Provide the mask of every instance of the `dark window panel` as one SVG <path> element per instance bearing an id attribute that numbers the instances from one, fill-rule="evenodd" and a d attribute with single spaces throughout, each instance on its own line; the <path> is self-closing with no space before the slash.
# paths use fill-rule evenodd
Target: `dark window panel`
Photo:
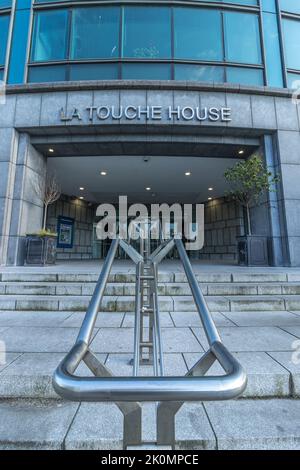
<path id="1" fill-rule="evenodd" d="M 67 77 L 66 78 L 67 66 L 63 65 L 54 65 L 50 66 L 39 66 L 29 67 L 28 78 L 28 82 L 36 83 L 62 81 L 66 81 Z"/>
<path id="2" fill-rule="evenodd" d="M 224 82 L 224 67 L 220 66 L 206 66 L 186 64 L 175 64 L 175 80 L 197 81 L 214 82 Z"/>
<path id="3" fill-rule="evenodd" d="M 149 63 L 122 63 L 122 78 L 125 79 L 148 80 L 171 80 L 171 64 Z"/>
<path id="4" fill-rule="evenodd" d="M 118 74 L 119 64 L 74 64 L 70 66 L 70 80 L 109 80 L 118 79 Z"/>
<path id="5" fill-rule="evenodd" d="M 263 71 L 260 69 L 245 68 L 237 67 L 226 67 L 226 73 L 227 79 L 225 80 L 229 83 L 233 83 L 246 85 L 263 86 L 264 84 L 264 80 Z"/>

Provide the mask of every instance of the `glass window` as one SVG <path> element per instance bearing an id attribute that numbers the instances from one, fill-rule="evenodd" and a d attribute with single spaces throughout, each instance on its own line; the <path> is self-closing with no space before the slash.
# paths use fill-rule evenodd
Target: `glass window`
<path id="1" fill-rule="evenodd" d="M 60 60 L 66 58 L 67 44 L 67 40 L 68 10 L 56 10 L 54 11 L 49 11 L 41 12 L 36 14 L 34 23 L 33 44 L 31 58 L 34 61 L 41 61 Z"/>
<path id="2" fill-rule="evenodd" d="M 118 79 L 118 75 L 119 65 L 114 63 L 107 63 L 105 64 L 74 64 L 70 66 L 70 80 L 109 80 Z"/>
<path id="3" fill-rule="evenodd" d="M 106 8 L 97 7 L 93 8 L 78 8 L 73 11 L 72 20 L 71 59 L 90 58 L 111 58 L 119 56 L 119 40 L 120 18 L 120 8 Z"/>
<path id="4" fill-rule="evenodd" d="M 171 68 L 170 64 L 150 63 L 122 63 L 122 79 L 148 80 L 171 80 Z"/>
<path id="5" fill-rule="evenodd" d="M 12 3 L 12 0 L 0 0 L 0 8 L 7 8 L 11 7 Z"/>
<path id="6" fill-rule="evenodd" d="M 280 7 L 282 11 L 290 12 L 295 13 L 300 13 L 300 4 L 299 0 L 280 0 Z"/>
<path id="7" fill-rule="evenodd" d="M 54 65 L 50 66 L 35 66 L 29 67 L 28 76 L 28 82 L 39 83 L 45 82 L 66 81 L 67 77 L 66 78 L 67 66 L 63 65 Z"/>
<path id="8" fill-rule="evenodd" d="M 180 80 L 214 82 L 224 82 L 224 68 L 221 66 L 203 66 L 188 64 L 175 64 L 175 80 Z"/>
<path id="9" fill-rule="evenodd" d="M 257 15 L 235 12 L 225 12 L 224 15 L 225 43 L 225 50 L 226 60 L 234 62 L 238 62 L 252 64 L 260 64 L 262 59 L 261 57 L 260 38 L 258 18 Z"/>
<path id="10" fill-rule="evenodd" d="M 300 21 L 284 19 L 283 22 L 284 41 L 285 47 L 285 51 L 287 67 L 293 69 L 300 69 Z"/>
<path id="11" fill-rule="evenodd" d="M 2 69 L 0 69 L 0 80 L 3 81 L 4 77 L 4 70 Z"/>
<path id="12" fill-rule="evenodd" d="M 176 8 L 174 11 L 174 54 L 175 58 L 193 59 L 202 60 L 223 60 L 222 29 L 221 12 L 216 10 L 199 9 L 189 8 Z"/>
<path id="13" fill-rule="evenodd" d="M 263 71 L 259 69 L 255 69 L 235 67 L 226 67 L 226 75 L 227 77 L 226 82 L 240 84 L 248 85 L 263 86 L 264 82 Z"/>
<path id="14" fill-rule="evenodd" d="M 288 84 L 288 88 L 295 89 L 300 89 L 300 74 L 290 73 L 287 74 Z"/>
<path id="15" fill-rule="evenodd" d="M 227 3 L 232 4 L 249 5 L 258 5 L 258 0 L 204 0 L 202 1 L 210 2 Z"/>
<path id="16" fill-rule="evenodd" d="M 0 16 L 0 65 L 4 65 L 5 64 L 6 52 L 8 35 L 9 27 L 10 16 L 8 15 L 4 15 Z"/>
<path id="17" fill-rule="evenodd" d="M 155 59 L 162 58 L 171 58 L 171 12 L 170 8 L 160 7 L 124 7 L 123 32 L 123 48 L 122 57 Z"/>
<path id="18" fill-rule="evenodd" d="M 263 22 L 263 26 L 265 46 L 266 63 L 267 79 L 267 85 L 277 87 L 283 87 L 283 79 L 282 68 L 281 53 L 279 33 L 278 26 L 277 15 L 273 13 L 262 13 Z"/>

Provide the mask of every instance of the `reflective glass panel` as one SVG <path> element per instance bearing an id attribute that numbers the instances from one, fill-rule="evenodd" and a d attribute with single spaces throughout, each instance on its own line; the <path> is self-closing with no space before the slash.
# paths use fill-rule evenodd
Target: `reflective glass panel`
<path id="1" fill-rule="evenodd" d="M 135 64 L 127 63 L 122 63 L 122 79 L 149 80 L 171 80 L 171 64 L 133 63 Z"/>
<path id="2" fill-rule="evenodd" d="M 103 80 L 118 79 L 118 75 L 119 65 L 112 63 L 114 64 L 107 63 L 109 64 L 74 64 L 70 66 L 70 80 Z"/>
<path id="3" fill-rule="evenodd" d="M 74 9 L 72 17 L 71 59 L 86 58 L 111 58 L 119 56 L 119 40 L 120 18 L 120 8 L 106 8 L 97 7 L 93 8 L 80 8 Z"/>
<path id="4" fill-rule="evenodd" d="M 281 52 L 279 34 L 278 26 L 277 15 L 273 13 L 262 13 L 264 35 L 265 47 L 266 64 L 267 78 L 267 85 L 277 87 L 283 87 L 283 78 L 282 69 Z"/>
<path id="5" fill-rule="evenodd" d="M 0 8 L 7 8 L 11 7 L 12 3 L 12 0 L 0 0 Z"/>
<path id="6" fill-rule="evenodd" d="M 283 19 L 283 29 L 285 50 L 286 62 L 288 68 L 295 69 L 300 69 L 300 21 L 285 19 Z"/>
<path id="7" fill-rule="evenodd" d="M 224 68 L 221 66 L 206 66 L 187 64 L 175 64 L 175 80 L 201 81 L 210 82 L 224 82 Z"/>
<path id="8" fill-rule="evenodd" d="M 171 58 L 171 12 L 170 8 L 160 7 L 124 7 L 123 30 L 123 57 L 138 58 L 148 58 L 152 59 L 163 58 Z"/>
<path id="9" fill-rule="evenodd" d="M 8 15 L 1 15 L 0 18 L 0 65 L 4 65 L 5 64 L 6 52 L 8 35 L 9 27 L 10 16 Z"/>
<path id="10" fill-rule="evenodd" d="M 221 12 L 217 10 L 212 10 L 188 8 L 176 8 L 174 11 L 174 54 L 175 58 L 193 59 L 202 60 L 223 60 L 222 29 Z"/>
<path id="11" fill-rule="evenodd" d="M 29 67 L 28 76 L 28 82 L 38 83 L 41 82 L 49 82 L 62 81 L 66 81 L 67 77 L 66 76 L 67 66 L 63 65 L 54 65 L 50 66 L 39 66 Z"/>
<path id="12" fill-rule="evenodd" d="M 224 15 L 225 41 L 225 50 L 226 60 L 234 62 L 238 62 L 252 64 L 261 64 L 261 50 L 260 43 L 259 24 L 257 15 L 235 12 L 225 12 Z"/>
<path id="13" fill-rule="evenodd" d="M 34 23 L 33 44 L 32 53 L 31 55 L 32 61 L 43 61 L 66 59 L 67 41 L 68 10 L 54 10 L 52 11 L 47 11 L 36 14 Z"/>
<path id="14" fill-rule="evenodd" d="M 227 82 L 232 83 L 248 85 L 263 86 L 264 82 L 263 71 L 259 69 L 242 68 L 236 67 L 226 67 Z"/>
<path id="15" fill-rule="evenodd" d="M 296 13 L 300 13 L 300 1 L 298 0 L 280 0 L 280 6 L 281 10 L 288 12 Z"/>
<path id="16" fill-rule="evenodd" d="M 288 88 L 294 89 L 298 89 L 300 90 L 300 74 L 289 73 L 287 74 L 288 84 Z M 299 100 L 300 98 L 300 92 L 299 93 Z"/>

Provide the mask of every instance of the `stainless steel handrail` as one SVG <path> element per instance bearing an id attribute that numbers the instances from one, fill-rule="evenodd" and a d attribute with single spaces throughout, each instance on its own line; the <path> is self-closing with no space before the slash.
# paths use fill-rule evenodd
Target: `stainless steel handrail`
<path id="1" fill-rule="evenodd" d="M 158 408 L 158 427 L 161 422 L 161 430 L 158 429 L 159 440 L 174 444 L 174 423 L 175 415 L 183 402 L 192 401 L 215 400 L 226 400 L 235 398 L 243 392 L 246 386 L 247 379 L 244 369 L 222 343 L 204 298 L 181 240 L 176 239 L 168 243 L 151 258 L 154 275 L 154 282 L 157 283 L 156 274 L 156 263 L 162 259 L 161 254 L 166 254 L 175 244 L 184 268 L 200 318 L 209 343 L 209 351 L 198 362 L 185 377 L 137 377 L 139 361 L 136 357 L 138 348 L 138 336 L 135 337 L 134 377 L 116 377 L 91 354 L 90 344 L 94 327 L 111 269 L 120 241 L 113 240 L 75 344 L 56 370 L 53 377 L 53 385 L 56 392 L 64 398 L 74 401 L 85 401 L 116 402 L 130 425 L 128 416 L 134 416 L 136 420 L 140 420 L 140 409 L 137 402 L 156 401 L 162 402 Z M 161 341 L 157 297 L 154 302 L 156 308 L 155 327 L 157 349 L 160 354 L 160 371 L 163 371 L 162 345 Z M 90 367 L 93 372 L 97 369 L 97 377 L 81 377 L 73 375 L 82 360 Z M 216 359 L 227 374 L 222 376 L 203 376 Z M 141 276 L 140 263 L 140 257 L 126 246 L 126 250 L 137 266 L 137 280 Z M 126 415 L 127 411 L 122 408 L 120 402 L 135 402 L 134 408 L 130 410 L 131 415 Z M 162 430 L 166 425 L 164 416 L 169 416 L 171 422 L 167 425 L 168 431 L 166 438 L 162 438 Z M 136 305 L 135 334 L 138 335 L 140 328 L 138 314 L 139 305 Z M 141 437 L 140 432 L 138 437 L 126 438 L 126 444 L 137 444 Z M 167 402 L 177 402 L 171 410 L 163 406 Z M 138 290 L 136 290 L 136 299 L 138 299 Z M 94 361 L 91 368 L 91 357 Z"/>

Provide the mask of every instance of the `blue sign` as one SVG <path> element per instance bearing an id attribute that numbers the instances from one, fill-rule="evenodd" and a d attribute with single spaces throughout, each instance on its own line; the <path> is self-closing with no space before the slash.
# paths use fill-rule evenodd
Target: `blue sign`
<path id="1" fill-rule="evenodd" d="M 57 238 L 57 247 L 60 248 L 73 248 L 74 232 L 74 224 L 75 222 L 73 218 L 72 218 L 61 216 L 58 217 L 57 230 L 58 235 Z"/>

